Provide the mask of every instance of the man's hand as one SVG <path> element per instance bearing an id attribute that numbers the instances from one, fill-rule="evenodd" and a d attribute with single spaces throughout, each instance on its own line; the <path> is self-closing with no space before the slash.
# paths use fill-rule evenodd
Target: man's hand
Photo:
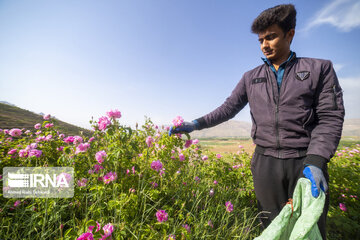
<path id="1" fill-rule="evenodd" d="M 310 180 L 311 182 L 311 190 L 313 197 L 317 198 L 318 197 L 320 193 L 320 189 L 322 189 L 325 193 L 328 189 L 328 186 L 325 178 L 321 169 L 315 166 L 311 165 L 307 165 L 304 169 L 303 172 L 304 176 Z"/>
<path id="2" fill-rule="evenodd" d="M 182 125 L 175 128 L 173 127 L 170 128 L 169 132 L 169 136 L 173 135 L 171 134 L 182 133 L 189 133 L 197 129 L 197 123 L 195 119 L 194 121 L 190 122 L 183 122 Z"/>

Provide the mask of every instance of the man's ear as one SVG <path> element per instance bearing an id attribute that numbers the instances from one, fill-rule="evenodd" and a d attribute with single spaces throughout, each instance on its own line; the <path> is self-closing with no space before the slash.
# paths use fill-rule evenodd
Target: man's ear
<path id="1" fill-rule="evenodd" d="M 295 34 L 295 29 L 293 29 L 295 28 L 291 29 L 287 32 L 286 37 L 289 42 L 290 45 L 292 41 Z"/>

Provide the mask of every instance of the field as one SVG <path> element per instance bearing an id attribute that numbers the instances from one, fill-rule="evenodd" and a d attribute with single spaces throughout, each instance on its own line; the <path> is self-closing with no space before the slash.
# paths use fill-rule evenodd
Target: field
<path id="1" fill-rule="evenodd" d="M 254 150 L 255 146 L 250 138 L 207 138 L 203 139 L 199 139 L 202 146 L 210 151 L 223 154 L 228 153 L 236 153 L 241 150 L 244 149 L 247 153 L 251 154 Z"/>
<path id="2" fill-rule="evenodd" d="M 148 118 L 142 127 L 133 129 L 121 125 L 117 119 L 118 114 L 107 115 L 92 123 L 95 130 L 91 136 L 75 135 L 65 135 L 57 130 L 56 124 L 52 118 L 46 119 L 34 129 L 22 129 L 0 130 L 0 168 L 9 167 L 50 167 L 65 166 L 74 168 L 74 176 L 68 179 L 74 184 L 74 196 L 70 198 L 6 198 L 0 193 L 0 239 L 162 239 L 166 240 L 183 239 L 253 239 L 261 234 L 250 168 L 251 153 L 254 147 L 249 139 L 188 139 L 184 136 L 168 136 L 168 128 L 154 125 Z M 360 194 L 360 146 L 356 139 L 343 139 L 342 146 L 329 164 L 331 204 L 328 221 L 328 239 L 360 239 L 360 206 L 358 198 Z M 10 189 L 0 174 L 0 187 L 5 191 Z"/>
<path id="3" fill-rule="evenodd" d="M 250 155 L 254 152 L 255 146 L 250 138 L 205 138 L 203 139 L 199 139 L 202 146 L 209 150 L 214 152 L 217 153 L 236 153 L 243 149 Z M 355 144 L 360 144 L 360 137 L 355 136 L 353 137 L 343 137 L 340 142 L 339 144 L 339 148 L 350 147 L 357 145 Z"/>

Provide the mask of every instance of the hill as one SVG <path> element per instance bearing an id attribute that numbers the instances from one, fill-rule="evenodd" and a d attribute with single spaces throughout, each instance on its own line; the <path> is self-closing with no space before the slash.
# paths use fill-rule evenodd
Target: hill
<path id="1" fill-rule="evenodd" d="M 0 128 L 2 129 L 21 128 L 32 129 L 35 124 L 43 121 L 43 118 L 41 114 L 37 114 L 27 110 L 22 109 L 8 102 L 0 101 Z M 190 134 L 192 138 L 250 138 L 251 123 L 242 121 L 230 120 L 212 128 L 195 131 Z M 360 119 L 346 119 L 344 123 L 343 132 L 343 137 L 360 137 Z M 91 131 L 56 119 L 56 124 L 60 131 L 66 134 L 73 135 L 78 135 L 82 131 L 84 135 L 91 136 Z"/>
<path id="2" fill-rule="evenodd" d="M 343 132 L 343 136 L 355 136 L 360 137 L 360 119 L 346 119 L 344 123 Z"/>
<path id="3" fill-rule="evenodd" d="M 246 138 L 250 138 L 251 124 L 252 123 L 246 122 L 233 120 L 229 120 L 212 128 L 206 129 L 199 131 L 195 131 L 191 134 L 192 138 L 232 138 L 237 137 Z M 346 119 L 344 123 L 342 137 L 360 137 L 360 119 Z"/>
<path id="4" fill-rule="evenodd" d="M 192 138 L 222 138 L 243 137 L 250 137 L 251 125 L 251 123 L 242 121 L 230 120 L 211 128 L 200 130 L 202 131 L 195 131 L 190 134 Z"/>
<path id="5" fill-rule="evenodd" d="M 34 129 L 34 125 L 37 123 L 41 123 L 44 121 L 42 115 L 34 113 L 30 111 L 19 108 L 12 104 L 1 102 L 0 105 L 0 128 L 3 129 L 19 128 Z M 92 135 L 92 132 L 89 130 L 75 126 L 59 120 L 55 118 L 56 125 L 61 132 L 68 135 L 79 135 L 81 131 L 86 136 Z"/>

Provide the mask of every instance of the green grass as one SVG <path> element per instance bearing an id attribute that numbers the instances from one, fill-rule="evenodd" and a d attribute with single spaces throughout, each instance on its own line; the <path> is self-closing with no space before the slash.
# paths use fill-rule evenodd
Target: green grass
<path id="1" fill-rule="evenodd" d="M 338 148 L 348 147 L 352 147 L 356 145 L 356 144 L 360 144 L 360 138 L 358 137 L 343 137 L 340 142 Z"/>

